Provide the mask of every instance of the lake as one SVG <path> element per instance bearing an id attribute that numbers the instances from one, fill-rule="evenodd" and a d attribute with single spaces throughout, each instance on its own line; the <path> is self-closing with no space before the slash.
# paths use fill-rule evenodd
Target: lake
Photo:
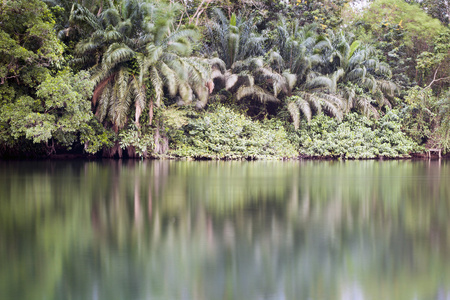
<path id="1" fill-rule="evenodd" d="M 101 300 L 244 299 L 366 300 L 371 299 L 450 300 L 450 161 L 266 161 L 258 162 L 102 161 L 81 161 L 0 161 L 0 300 L 17 300 Z"/>

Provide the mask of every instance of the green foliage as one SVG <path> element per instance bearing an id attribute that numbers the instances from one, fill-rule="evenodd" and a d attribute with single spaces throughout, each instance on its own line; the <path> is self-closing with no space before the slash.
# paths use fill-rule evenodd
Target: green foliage
<path id="1" fill-rule="evenodd" d="M 74 62 L 86 68 L 92 68 L 92 79 L 95 84 L 93 100 L 97 117 L 104 123 L 112 126 L 116 132 L 127 125 L 134 107 L 135 114 L 135 123 L 139 125 L 139 119 L 146 106 L 161 105 L 164 96 L 180 97 L 182 102 L 188 104 L 197 99 L 202 107 L 207 101 L 207 91 L 205 83 L 209 77 L 210 67 L 201 59 L 191 57 L 192 51 L 192 44 L 199 36 L 195 30 L 179 28 L 174 29 L 177 15 L 181 8 L 179 5 L 168 4 L 161 2 L 149 2 L 137 0 L 124 0 L 118 6 L 111 3 L 109 8 L 100 13 L 95 15 L 82 6 L 76 5 L 71 15 L 73 22 L 92 28 L 89 35 L 77 44 L 76 51 L 77 57 Z M 146 88 L 155 91 L 151 100 L 147 98 Z"/>
<path id="2" fill-rule="evenodd" d="M 79 129 L 79 136 L 80 142 L 84 145 L 84 149 L 87 153 L 94 154 L 98 152 L 104 148 L 109 148 L 113 146 L 116 138 L 116 134 L 110 130 L 104 128 L 100 122 L 96 118 L 92 118 L 89 122 L 83 124 Z"/>
<path id="3" fill-rule="evenodd" d="M 367 24 L 372 25 L 372 29 L 376 30 L 376 26 L 382 23 L 386 26 L 393 24 L 398 24 L 405 29 L 405 42 L 410 46 L 412 46 L 415 40 L 423 40 L 431 44 L 434 37 L 441 32 L 445 31 L 445 27 L 441 24 L 439 20 L 434 19 L 425 13 L 418 5 L 410 4 L 403 0 L 375 0 L 365 12 L 362 19 Z"/>
<path id="4" fill-rule="evenodd" d="M 17 98 L 14 102 L 8 103 L 3 105 L 0 115 L 0 123 L 3 124 L 2 142 L 12 144 L 23 137 L 36 143 L 43 143 L 48 144 L 49 140 L 54 140 L 59 144 L 66 147 L 70 147 L 78 138 L 78 132 L 83 131 L 83 137 L 81 142 L 89 144 L 89 141 L 93 139 L 92 134 L 96 135 L 100 131 L 90 128 L 90 123 L 93 117 L 91 110 L 91 106 L 88 100 L 92 93 L 92 83 L 88 78 L 89 76 L 87 72 L 81 72 L 74 76 L 68 69 L 59 72 L 56 76 L 47 75 L 46 79 L 38 86 L 36 93 L 36 99 L 25 95 Z M 103 142 L 96 142 L 95 146 L 88 148 L 91 153 L 99 149 L 100 144 L 108 143 L 104 139 Z M 12 139 L 4 139 L 9 135 Z"/>
<path id="5" fill-rule="evenodd" d="M 442 97 L 437 103 L 437 107 L 440 108 L 438 112 L 440 120 L 440 126 L 438 130 L 439 140 L 439 144 L 446 153 L 450 152 L 450 88 Z"/>
<path id="6" fill-rule="evenodd" d="M 432 19 L 417 6 L 401 0 L 376 0 L 359 20 L 358 26 L 333 31 L 342 21 L 341 10 L 348 1 L 310 0 L 258 1 L 227 1 L 222 4 L 196 1 L 122 0 L 87 0 L 72 2 L 65 0 L 19 0 L 1 2 L 0 21 L 0 144 L 2 149 L 18 148 L 22 145 L 40 145 L 50 153 L 55 151 L 55 146 L 68 149 L 80 141 L 87 153 L 95 153 L 105 147 L 113 147 L 112 154 L 121 147 L 140 156 L 147 156 L 156 148 L 165 150 L 169 145 L 177 156 L 228 158 L 291 157 L 293 152 L 291 146 L 287 144 L 283 127 L 277 122 L 250 122 L 243 114 L 261 120 L 269 116 L 284 120 L 290 116 L 296 130 L 309 131 L 317 120 L 334 123 L 335 136 L 325 137 L 317 136 L 317 144 L 326 138 L 347 140 L 346 131 L 357 133 L 354 139 L 366 142 L 374 129 L 382 137 L 380 119 L 369 126 L 350 123 L 344 115 L 355 111 L 375 118 L 399 103 L 404 104 L 401 115 L 403 129 L 418 143 L 445 143 L 448 139 L 446 97 L 439 94 L 448 89 L 449 51 L 450 35 L 439 21 Z M 338 142 L 330 140 L 315 150 L 306 147 L 311 155 L 354 157 L 396 156 L 405 154 L 386 141 L 386 149 L 377 146 L 373 149 L 355 148 L 347 153 L 337 146 Z M 211 95 L 239 109 L 245 113 L 240 115 L 221 107 L 211 107 L 215 112 L 203 113 Z M 205 24 L 203 44 L 198 43 L 201 37 L 193 24 L 203 20 L 200 15 L 212 17 Z M 60 71 L 65 58 L 73 58 L 71 69 Z M 434 89 L 409 89 L 414 79 L 421 85 Z M 441 0 L 426 0 L 421 4 L 428 9 Z M 398 88 L 404 88 L 400 98 L 393 97 Z M 206 57 L 193 57 L 194 48 Z M 190 107 L 182 110 L 175 108 L 174 103 Z M 248 9 L 257 7 L 257 13 L 248 14 Z M 57 37 L 67 43 L 65 55 L 63 45 Z M 322 113 L 337 119 L 330 122 Z M 284 151 L 273 143 L 287 146 Z M 391 132 L 393 136 L 400 134 L 396 129 Z"/>
<path id="7" fill-rule="evenodd" d="M 218 159 L 244 159 L 277 158 L 294 157 L 297 155 L 295 149 L 287 140 L 287 134 L 280 122 L 276 121 L 254 122 L 243 115 L 222 106 L 219 106 L 211 112 L 205 113 L 202 117 L 195 119 L 191 119 L 188 124 L 183 127 L 184 131 L 184 140 L 177 145 L 177 149 L 172 151 L 173 155 L 184 157 Z"/>
<path id="8" fill-rule="evenodd" d="M 419 72 L 421 76 L 421 82 L 428 87 L 432 87 L 438 95 L 441 92 L 446 90 L 450 85 L 450 78 L 449 74 L 450 70 L 450 30 L 445 32 L 441 33 L 435 38 L 433 45 L 433 51 L 431 52 L 425 51 L 419 54 L 416 60 L 417 64 L 416 68 Z"/>
<path id="9" fill-rule="evenodd" d="M 18 0 L 2 2 L 0 12 L 0 84 L 7 82 L 34 87 L 44 78 L 48 67 L 52 65 L 60 65 L 62 58 L 63 45 L 58 40 L 53 31 L 54 22 L 51 12 L 44 3 L 38 0 Z"/>
<path id="10" fill-rule="evenodd" d="M 450 16 L 449 12 L 450 8 L 450 4 L 448 0 L 413 0 L 413 1 L 418 3 L 423 10 L 428 14 L 434 18 L 439 19 L 443 24 L 448 26 L 450 21 Z"/>
<path id="11" fill-rule="evenodd" d="M 139 128 L 133 123 L 128 126 L 128 129 L 123 130 L 119 133 L 120 145 L 121 148 L 124 149 L 132 147 L 137 154 L 141 157 L 146 157 L 152 150 L 154 146 L 154 141 L 152 131 L 147 127 Z"/>
<path id="12" fill-rule="evenodd" d="M 371 120 L 366 117 L 351 113 L 346 115 L 341 123 L 336 120 L 321 114 L 313 118 L 309 124 L 302 124 L 301 128 L 292 135 L 292 139 L 298 146 L 300 150 L 300 154 L 309 157 L 319 157 L 363 159 L 383 157 L 394 158 L 408 157 L 410 153 L 420 150 L 417 145 L 400 130 L 400 119 L 395 111 L 390 111 L 385 116 L 378 120 Z"/>
<path id="13" fill-rule="evenodd" d="M 206 50 L 211 54 L 215 53 L 221 59 L 225 62 L 227 68 L 232 67 L 233 63 L 264 54 L 263 44 L 266 38 L 256 33 L 256 28 L 253 15 L 247 18 L 241 15 L 237 16 L 234 13 L 229 20 L 220 9 L 217 8 L 213 10 L 214 16 L 212 20 L 206 25 L 205 36 L 209 43 Z"/>
<path id="14" fill-rule="evenodd" d="M 331 28 L 335 28 L 342 24 L 343 20 L 341 14 L 344 7 L 349 1 L 347 0 L 291 0 L 287 1 L 273 1 L 276 2 L 285 3 L 284 5 L 280 5 L 284 15 L 288 15 L 293 19 L 299 19 L 302 25 L 315 22 L 319 23 L 322 29 Z"/>
<path id="15" fill-rule="evenodd" d="M 433 95 L 431 89 L 422 89 L 419 87 L 414 87 L 408 91 L 405 101 L 406 105 L 401 112 L 401 117 L 404 127 L 404 131 L 418 143 L 421 144 L 426 143 L 428 139 L 432 136 L 434 121 L 436 115 L 434 109 L 436 103 L 436 99 Z"/>

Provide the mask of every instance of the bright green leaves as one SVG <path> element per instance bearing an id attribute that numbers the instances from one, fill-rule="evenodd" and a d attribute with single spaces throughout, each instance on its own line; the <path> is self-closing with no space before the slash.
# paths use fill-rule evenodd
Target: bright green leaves
<path id="1" fill-rule="evenodd" d="M 342 123 L 321 114 L 313 118 L 309 124 L 304 124 L 299 131 L 297 131 L 293 138 L 298 144 L 302 155 L 310 157 L 357 158 L 367 158 L 388 157 L 392 158 L 407 157 L 410 153 L 420 150 L 417 145 L 400 130 L 399 116 L 395 112 L 390 111 L 382 118 L 378 120 L 370 120 L 366 117 L 357 115 L 356 113 L 347 114 Z"/>
<path id="2" fill-rule="evenodd" d="M 31 140 L 35 143 L 47 143 L 50 139 L 54 139 L 64 146 L 70 146 L 77 138 L 78 132 L 88 124 L 93 117 L 90 103 L 88 99 L 92 93 L 93 85 L 86 72 L 81 72 L 75 75 L 64 69 L 55 76 L 47 75 L 46 79 L 38 86 L 36 94 L 36 100 L 28 96 L 22 96 L 16 99 L 16 101 L 4 105 L 0 114 L 0 122 L 8 125 L 9 134 L 16 139 L 23 138 Z"/>
<path id="3" fill-rule="evenodd" d="M 237 14 L 233 13 L 230 20 L 230 26 L 231 26 L 235 27 L 237 23 L 236 22 L 236 15 Z"/>
<path id="4" fill-rule="evenodd" d="M 382 22 L 387 26 L 391 24 L 399 24 L 400 27 L 406 29 L 405 41 L 410 47 L 418 38 L 429 42 L 440 32 L 444 31 L 445 27 L 436 19 L 434 19 L 426 14 L 419 6 L 407 3 L 406 1 L 400 0 L 378 0 L 373 2 L 370 7 L 365 12 L 363 19 L 367 24 L 376 25 L 380 24 Z"/>
<path id="5" fill-rule="evenodd" d="M 243 115 L 236 113 L 225 107 L 220 106 L 215 108 L 213 112 L 207 113 L 200 118 L 189 120 L 188 124 L 183 127 L 184 131 L 184 140 L 180 142 L 176 145 L 178 149 L 172 152 L 177 156 L 199 158 L 232 159 L 278 158 L 291 157 L 295 157 L 297 154 L 294 148 L 287 139 L 287 134 L 282 124 L 275 122 L 265 122 L 263 123 L 252 121 Z"/>
<path id="6" fill-rule="evenodd" d="M 361 42 L 357 40 L 355 40 L 350 46 L 349 57 L 353 57 L 352 56 L 357 49 L 358 49 L 361 44 Z"/>
<path id="7" fill-rule="evenodd" d="M 139 156 L 140 157 L 147 157 L 149 153 L 151 153 L 154 147 L 154 140 L 153 135 L 151 131 L 149 131 L 147 127 L 143 128 L 137 128 L 135 124 L 131 123 L 126 130 L 122 130 L 119 134 L 120 142 L 120 148 L 124 149 L 132 147 Z"/>

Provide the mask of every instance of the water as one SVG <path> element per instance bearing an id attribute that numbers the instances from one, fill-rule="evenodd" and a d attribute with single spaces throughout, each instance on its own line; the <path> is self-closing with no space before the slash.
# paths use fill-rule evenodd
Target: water
<path id="1" fill-rule="evenodd" d="M 201 299 L 292 299 L 333 300 L 403 299 L 450 300 L 450 161 L 247 162 L 177 162 L 171 161 L 29 162 L 0 162 L 0 299 L 76 300 Z"/>

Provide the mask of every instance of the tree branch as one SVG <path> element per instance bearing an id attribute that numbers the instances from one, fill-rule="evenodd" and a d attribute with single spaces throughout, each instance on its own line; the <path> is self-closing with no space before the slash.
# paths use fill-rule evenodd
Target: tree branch
<path id="1" fill-rule="evenodd" d="M 444 77 L 437 79 L 436 80 L 437 74 L 438 73 L 440 66 L 441 68 L 441 64 L 440 63 L 436 70 L 434 74 L 433 79 L 430 83 L 430 84 L 426 86 L 426 87 L 422 89 L 424 90 L 430 88 L 434 83 L 444 80 L 450 79 L 450 76 Z"/>

